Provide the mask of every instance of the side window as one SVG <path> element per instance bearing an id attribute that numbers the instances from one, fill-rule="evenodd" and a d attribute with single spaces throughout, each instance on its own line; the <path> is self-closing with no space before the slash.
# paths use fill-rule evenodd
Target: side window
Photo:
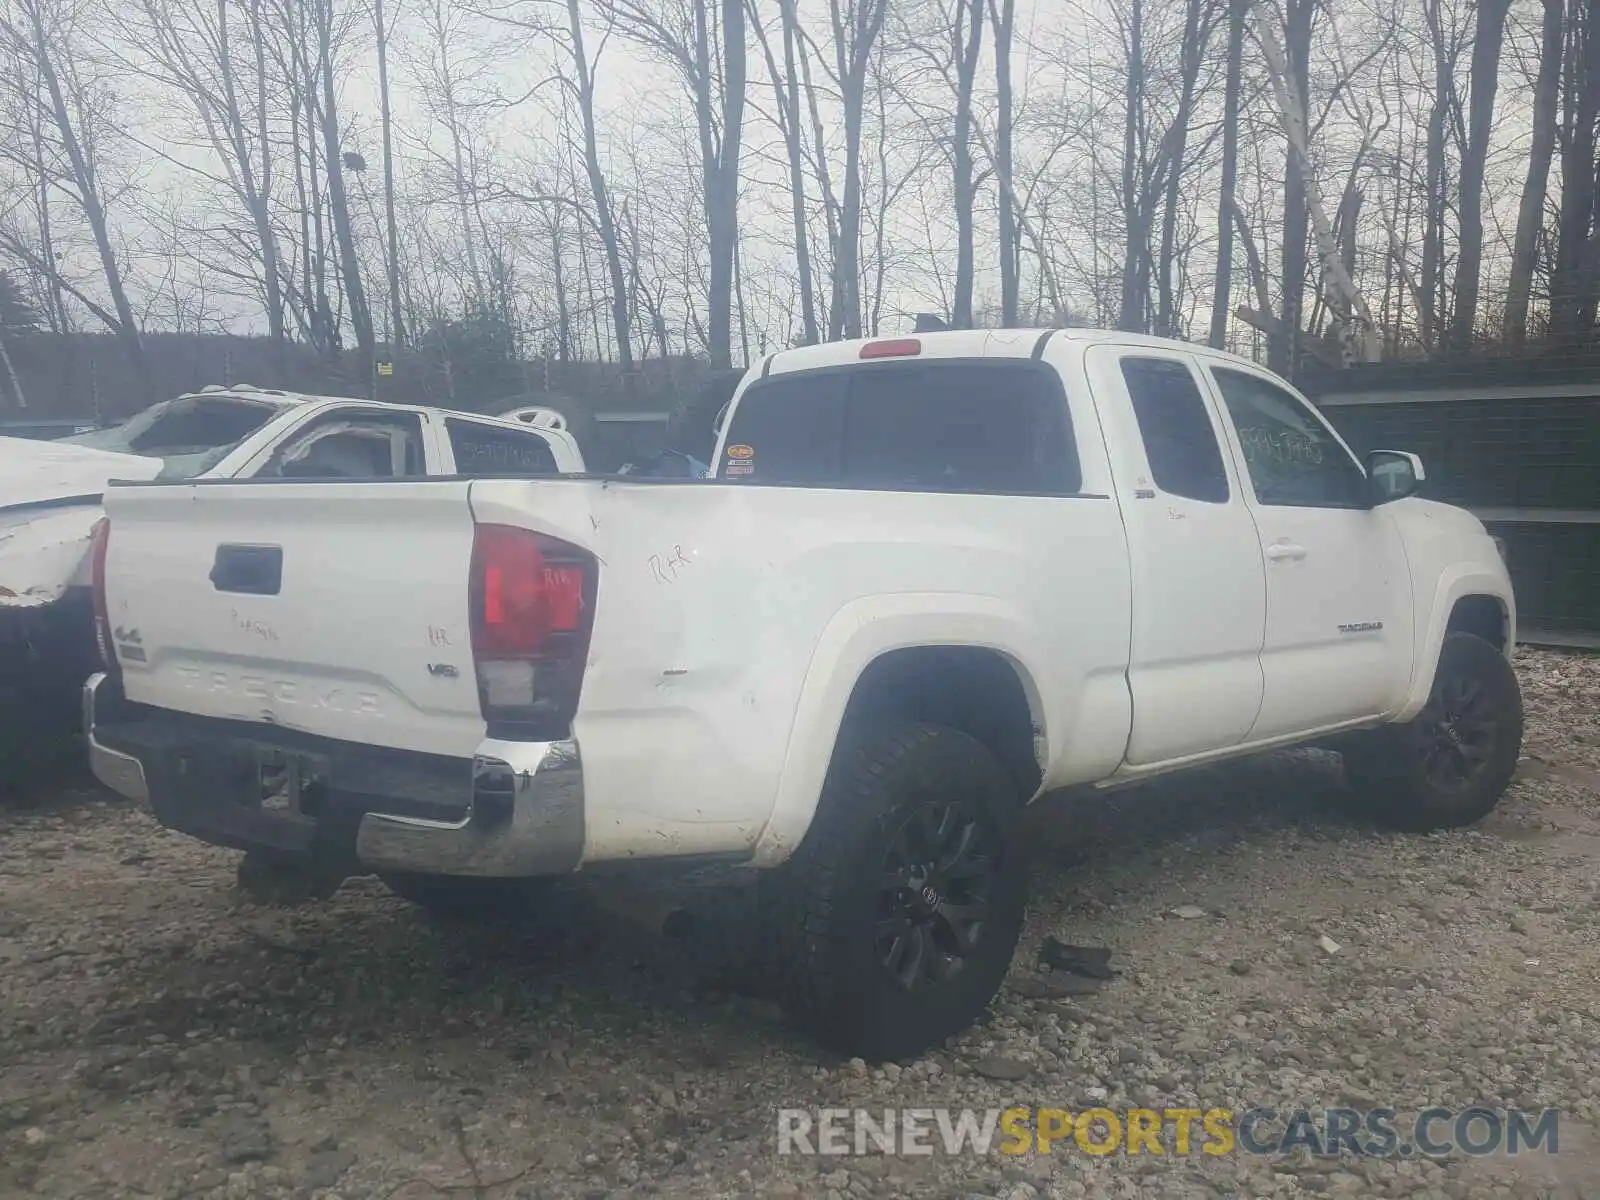
<path id="1" fill-rule="evenodd" d="M 1213 373 L 1238 434 L 1257 499 L 1263 505 L 1318 507 L 1367 507 L 1366 475 L 1326 426 L 1305 404 L 1283 389 L 1249 373 L 1214 366 Z"/>
<path id="2" fill-rule="evenodd" d="M 445 422 L 455 461 L 457 474 L 468 476 L 514 475 L 548 476 L 560 473 L 547 439 L 532 432 L 527 433 L 448 417 Z"/>
<path id="3" fill-rule="evenodd" d="M 1155 485 L 1168 494 L 1211 503 L 1225 503 L 1230 493 L 1220 448 L 1203 396 L 1189 366 L 1175 359 L 1127 357 L 1121 360 L 1121 371 L 1131 399 Z"/>
<path id="4" fill-rule="evenodd" d="M 425 477 L 426 467 L 420 419 L 414 414 L 333 415 L 320 418 L 281 445 L 260 473 L 264 477 L 307 479 L 372 479 Z"/>

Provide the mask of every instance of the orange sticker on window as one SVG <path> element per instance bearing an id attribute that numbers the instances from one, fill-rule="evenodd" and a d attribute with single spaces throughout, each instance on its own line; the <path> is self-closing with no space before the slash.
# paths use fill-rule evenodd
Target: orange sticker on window
<path id="1" fill-rule="evenodd" d="M 754 448 L 745 444 L 740 444 L 727 447 L 726 456 L 731 459 L 740 460 L 746 460 L 752 458 L 754 454 Z"/>

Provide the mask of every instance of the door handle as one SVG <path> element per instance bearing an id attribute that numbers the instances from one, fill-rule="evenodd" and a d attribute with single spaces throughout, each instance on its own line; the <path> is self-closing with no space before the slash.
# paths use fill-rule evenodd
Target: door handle
<path id="1" fill-rule="evenodd" d="M 1307 551 L 1304 547 L 1296 543 L 1285 541 L 1278 541 L 1267 546 L 1264 552 L 1267 559 L 1272 561 L 1299 560 L 1306 558 Z"/>
<path id="2" fill-rule="evenodd" d="M 215 590 L 240 594 L 267 595 L 278 595 L 281 588 L 283 553 L 280 546 L 234 545 L 225 544 L 217 546 L 213 567 L 208 576 Z"/>

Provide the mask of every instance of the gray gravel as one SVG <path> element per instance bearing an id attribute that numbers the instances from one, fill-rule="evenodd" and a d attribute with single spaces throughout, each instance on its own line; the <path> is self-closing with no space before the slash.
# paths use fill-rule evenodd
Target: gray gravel
<path id="1" fill-rule="evenodd" d="M 284 910 L 251 906 L 233 891 L 234 856 L 160 831 L 148 817 L 89 788 L 64 789 L 35 808 L 0 812 L 0 1196 L 338 1198 L 685 1196 L 956 1197 L 1206 1196 L 1600 1197 L 1600 659 L 1523 651 L 1519 663 L 1530 716 L 1525 759 L 1507 802 L 1478 829 L 1427 837 L 1393 837 L 1343 820 L 1333 759 L 1287 754 L 1094 802 L 1051 801 L 1039 809 L 1035 895 L 1028 931 L 1006 990 L 983 1025 L 922 1061 L 883 1068 L 827 1060 L 791 1033 L 766 1001 L 719 992 L 694 957 L 583 904 L 521 925 L 472 930 L 432 923 L 369 880 L 349 882 L 331 902 Z M 1096 1159 L 1072 1150 L 1035 1158 L 781 1158 L 774 1152 L 776 1106 L 1003 1106 L 1018 1103 L 1059 1107 L 1388 1105 L 1562 1109 L 1556 1156 L 1389 1160 L 1181 1156 Z M 1034 968 L 1044 936 L 1111 948 L 1120 976 L 1102 985 Z"/>

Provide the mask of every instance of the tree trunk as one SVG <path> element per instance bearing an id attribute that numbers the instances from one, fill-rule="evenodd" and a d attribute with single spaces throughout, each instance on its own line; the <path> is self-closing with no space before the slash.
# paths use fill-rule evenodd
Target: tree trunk
<path id="1" fill-rule="evenodd" d="M 611 286 L 611 309 L 613 329 L 626 386 L 632 386 L 633 360 L 631 341 L 631 319 L 626 281 L 613 213 L 599 153 L 595 114 L 593 77 L 586 57 L 579 0 L 566 0 L 574 70 L 577 74 L 577 96 L 582 124 L 585 166 L 596 211 L 595 216 L 601 239 Z"/>
<path id="2" fill-rule="evenodd" d="M 1001 325 L 1008 328 L 1018 326 L 1020 317 L 1020 258 L 1021 246 L 1015 202 L 1013 149 L 1014 135 L 1013 94 L 1011 74 L 1011 52 L 1013 37 L 1015 0 L 989 0 L 989 14 L 994 34 L 996 133 L 993 158 L 998 188 L 997 234 L 1001 283 Z"/>
<path id="3" fill-rule="evenodd" d="M 558 207 L 551 215 L 550 242 L 554 295 L 557 311 L 557 360 L 564 366 L 570 361 L 572 337 L 571 316 L 566 284 L 564 260 L 563 213 Z"/>
<path id="4" fill-rule="evenodd" d="M 1458 351 L 1469 349 L 1474 340 L 1479 296 L 1483 238 L 1482 207 L 1485 171 L 1493 120 L 1502 42 L 1511 0 L 1478 0 L 1474 46 L 1471 61 L 1468 144 L 1461 163 L 1460 204 L 1460 229 L 1454 291 L 1454 305 L 1451 346 Z"/>
<path id="5" fill-rule="evenodd" d="M 1538 241 L 1543 229 L 1550 170 L 1554 156 L 1564 37 L 1564 0 L 1544 0 L 1540 58 L 1534 88 L 1530 157 L 1518 211 L 1504 316 L 1504 337 L 1516 349 L 1525 344 L 1534 272 L 1537 264 Z"/>
<path id="6" fill-rule="evenodd" d="M 285 335 L 284 313 L 275 233 L 269 209 L 270 169 L 264 156 L 259 184 L 251 157 L 241 110 L 238 103 L 227 30 L 227 0 L 217 0 L 219 68 L 224 87 L 227 131 L 238 170 L 239 184 L 254 224 L 263 266 L 265 302 L 270 336 L 281 362 L 281 348 Z M 259 81 L 265 72 L 264 46 L 259 23 L 259 0 L 252 0 L 252 38 L 255 47 L 258 76 L 258 104 L 261 92 Z M 268 142 L 261 136 L 258 152 L 265 156 L 268 151 Z M 263 112 L 259 117 L 260 124 L 266 123 Z"/>
<path id="7" fill-rule="evenodd" d="M 1269 342 L 1269 366 L 1280 375 L 1292 377 L 1298 366 L 1300 334 L 1304 319 L 1304 296 L 1307 279 L 1308 201 L 1304 175 L 1294 160 L 1295 149 L 1287 150 L 1284 186 L 1284 211 L 1281 252 L 1282 278 L 1281 322 L 1278 335 Z M 1299 100 L 1301 113 L 1310 112 L 1308 79 L 1313 27 L 1317 0 L 1288 0 L 1285 31 L 1288 74 L 1287 85 Z"/>
<path id="8" fill-rule="evenodd" d="M 732 310 L 736 247 L 740 154 L 744 106 L 746 97 L 746 35 L 742 0 L 720 0 L 721 30 L 721 80 L 720 144 L 712 151 L 706 165 L 706 214 L 710 256 L 708 300 L 708 353 L 713 369 L 726 369 L 731 366 Z M 697 0 L 697 38 L 703 38 L 708 51 L 710 39 L 705 29 L 704 0 Z M 705 62 L 706 121 L 709 117 L 712 68 Z"/>
<path id="9" fill-rule="evenodd" d="M 1218 246 L 1208 342 L 1215 349 L 1225 349 L 1230 315 L 1234 235 L 1233 211 L 1236 203 L 1243 48 L 1249 0 L 1230 0 L 1226 55 L 1220 195 L 1217 217 Z"/>
<path id="10" fill-rule="evenodd" d="M 974 172 L 971 141 L 972 97 L 981 46 L 983 23 L 983 0 L 957 0 L 951 36 L 957 75 L 952 143 L 953 191 L 957 232 L 957 252 L 952 317 L 954 328 L 967 329 L 974 325 L 973 299 L 975 266 L 974 235 Z M 961 29 L 965 17 L 966 30 Z"/>
<path id="11" fill-rule="evenodd" d="M 1600 121 L 1600 0 L 1571 0 L 1567 24 L 1569 37 L 1565 75 L 1565 127 L 1562 142 L 1562 180 L 1555 266 L 1551 280 L 1551 331 L 1554 339 L 1565 344 L 1592 336 L 1597 282 L 1595 222 L 1596 202 L 1597 125 Z"/>
<path id="12" fill-rule="evenodd" d="M 1168 136 L 1171 149 L 1166 161 L 1166 192 L 1164 200 L 1161 244 L 1157 266 L 1158 300 L 1158 334 L 1170 337 L 1177 336 L 1174 289 L 1172 279 L 1176 249 L 1175 244 L 1181 184 L 1187 148 L 1187 136 L 1205 47 L 1201 21 L 1203 0 L 1188 0 L 1182 44 L 1182 78 L 1177 114 Z"/>
<path id="13" fill-rule="evenodd" d="M 778 0 L 783 44 L 783 61 L 781 71 L 757 16 L 753 21 L 765 55 L 784 136 L 790 187 L 791 215 L 802 324 L 802 344 L 814 344 L 820 340 L 815 298 L 815 288 L 807 216 L 800 83 L 796 54 L 799 30 L 796 0 Z"/>
<path id="14" fill-rule="evenodd" d="M 1446 136 L 1449 108 L 1454 92 L 1451 58 L 1447 52 L 1441 0 L 1426 0 L 1424 7 L 1431 37 L 1435 69 L 1433 106 L 1428 120 L 1424 153 L 1425 163 L 1424 191 L 1427 211 L 1424 223 L 1419 285 L 1421 310 L 1419 320 L 1424 348 L 1432 353 L 1442 341 L 1441 284 L 1445 238 L 1446 202 Z"/>
<path id="15" fill-rule="evenodd" d="M 840 210 L 838 243 L 834 254 L 830 338 L 860 338 L 863 315 L 860 288 L 860 250 L 863 186 L 861 164 L 866 82 L 876 43 L 886 15 L 888 0 L 863 0 L 844 8 L 839 0 L 829 0 L 842 101 L 845 142 L 845 174 Z M 820 142 L 816 151 L 820 158 L 823 152 Z"/>
<path id="16" fill-rule="evenodd" d="M 52 332 L 64 333 L 70 330 L 56 257 L 50 206 L 51 184 L 48 174 L 41 169 L 36 184 L 36 207 L 39 226 L 40 253 L 45 266 L 45 276 L 42 281 L 46 295 L 47 322 Z M 34 163 L 45 163 L 42 119 L 36 106 L 30 106 L 28 116 Z M 36 87 L 43 89 L 42 71 L 36 67 Z"/>
<path id="17" fill-rule="evenodd" d="M 359 351 L 368 371 L 372 372 L 375 359 L 375 338 L 361 277 L 345 188 L 334 83 L 333 56 L 332 0 L 322 0 L 323 7 L 319 13 L 319 43 L 322 90 L 324 151 L 329 193 L 328 201 L 338 247 L 344 290 Z"/>
<path id="18" fill-rule="evenodd" d="M 1148 254 L 1148 231 L 1146 227 L 1140 172 L 1140 120 L 1143 101 L 1144 68 L 1143 53 L 1143 0 L 1132 0 L 1128 34 L 1125 88 L 1125 116 L 1121 190 L 1126 230 L 1122 271 L 1119 328 L 1129 332 L 1144 332 L 1149 298 L 1141 284 L 1141 264 Z"/>
<path id="19" fill-rule="evenodd" d="M 383 165 L 387 253 L 386 260 L 390 315 L 389 339 L 392 353 L 405 343 L 406 335 L 401 298 L 398 232 L 397 228 L 392 141 L 392 121 L 391 100 L 387 66 L 387 50 L 389 35 L 384 16 L 384 0 L 374 0 L 374 17 L 376 30 Z"/>

